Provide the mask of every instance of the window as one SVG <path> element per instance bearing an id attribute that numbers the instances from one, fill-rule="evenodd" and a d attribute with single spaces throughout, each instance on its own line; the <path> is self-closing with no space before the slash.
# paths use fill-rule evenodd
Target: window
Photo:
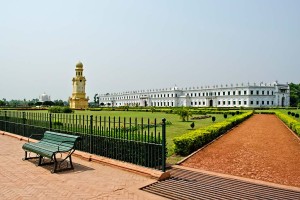
<path id="1" fill-rule="evenodd" d="M 201 93 L 198 93 L 198 96 L 201 96 Z"/>
<path id="2" fill-rule="evenodd" d="M 227 104 L 225 103 L 227 102 L 223 101 L 223 105 Z"/>
<path id="3" fill-rule="evenodd" d="M 267 105 L 269 105 L 269 101 L 267 101 Z"/>
<path id="4" fill-rule="evenodd" d="M 262 105 L 264 105 L 264 101 L 262 101 Z"/>
<path id="5" fill-rule="evenodd" d="M 247 91 L 244 91 L 244 95 L 248 94 L 247 93 Z"/>
<path id="6" fill-rule="evenodd" d="M 228 91 L 228 95 L 230 95 L 230 91 Z"/>
<path id="7" fill-rule="evenodd" d="M 195 98 L 197 95 L 197 93 L 194 93 Z"/>
<path id="8" fill-rule="evenodd" d="M 241 105 L 241 101 L 238 101 L 238 104 Z"/>
<path id="9" fill-rule="evenodd" d="M 191 105 L 193 105 L 193 102 L 191 102 Z"/>
<path id="10" fill-rule="evenodd" d="M 259 105 L 259 101 L 256 101 L 256 105 Z"/>
<path id="11" fill-rule="evenodd" d="M 228 101 L 228 105 L 230 105 L 230 101 Z"/>
<path id="12" fill-rule="evenodd" d="M 220 92 L 218 92 L 218 96 L 220 96 Z"/>
<path id="13" fill-rule="evenodd" d="M 237 94 L 235 93 L 237 92 L 233 91 L 233 95 Z"/>
<path id="14" fill-rule="evenodd" d="M 264 91 L 262 91 L 262 95 L 264 95 Z"/>
<path id="15" fill-rule="evenodd" d="M 269 91 L 267 91 L 267 95 L 269 95 Z"/>
<path id="16" fill-rule="evenodd" d="M 224 97 L 225 96 L 225 92 L 223 92 Z"/>
<path id="17" fill-rule="evenodd" d="M 196 105 L 197 105 L 197 102 L 193 103 Z"/>
<path id="18" fill-rule="evenodd" d="M 272 90 L 272 94 L 273 96 L 273 92 Z"/>
<path id="19" fill-rule="evenodd" d="M 253 101 L 250 101 L 250 104 L 253 105 Z"/>
<path id="20" fill-rule="evenodd" d="M 272 102 L 272 106 L 274 104 L 273 100 Z"/>
<path id="21" fill-rule="evenodd" d="M 199 105 L 201 105 L 201 102 L 199 100 Z"/>
<path id="22" fill-rule="evenodd" d="M 247 105 L 247 101 L 244 101 L 244 105 Z"/>
<path id="23" fill-rule="evenodd" d="M 238 91 L 238 95 L 241 95 L 241 91 Z"/>
<path id="24" fill-rule="evenodd" d="M 203 101 L 203 105 L 205 105 L 205 101 Z"/>
<path id="25" fill-rule="evenodd" d="M 236 105 L 236 101 L 233 101 L 233 105 Z"/>
<path id="26" fill-rule="evenodd" d="M 259 91 L 257 89 L 256 94 L 259 95 Z"/>
<path id="27" fill-rule="evenodd" d="M 253 90 L 252 91 L 251 89 L 250 94 L 253 95 Z"/>
<path id="28" fill-rule="evenodd" d="M 222 102 L 218 101 L 218 105 L 222 104 L 220 103 Z"/>
<path id="29" fill-rule="evenodd" d="M 190 96 L 193 97 L 193 96 L 192 92 Z"/>

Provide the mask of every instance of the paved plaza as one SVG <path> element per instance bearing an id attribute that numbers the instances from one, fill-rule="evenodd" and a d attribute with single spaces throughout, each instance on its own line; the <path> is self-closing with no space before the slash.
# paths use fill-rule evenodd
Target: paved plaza
<path id="1" fill-rule="evenodd" d="M 140 190 L 140 188 L 157 181 L 151 178 L 99 163 L 91 162 L 75 157 L 73 159 L 75 170 L 71 170 L 54 174 L 50 172 L 51 166 L 41 166 L 37 167 L 34 160 L 28 161 L 23 161 L 24 153 L 22 146 L 25 142 L 5 135 L 0 135 L 0 199 L 88 199 L 148 199 L 154 199 L 158 200 L 163 198 Z"/>

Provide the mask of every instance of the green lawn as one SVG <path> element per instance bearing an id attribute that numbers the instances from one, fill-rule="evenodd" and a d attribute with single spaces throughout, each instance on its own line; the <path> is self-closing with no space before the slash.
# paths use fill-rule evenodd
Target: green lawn
<path id="1" fill-rule="evenodd" d="M 195 124 L 195 129 L 211 125 L 213 123 L 211 119 L 211 118 L 204 119 L 198 120 L 191 120 L 186 122 L 182 122 L 182 121 L 178 115 L 174 114 L 168 114 L 160 112 L 153 112 L 155 113 L 147 112 L 125 111 L 75 111 L 75 114 L 90 115 L 106 117 L 119 117 L 123 118 L 125 117 L 129 119 L 131 117 L 132 119 L 137 118 L 139 122 L 141 118 L 144 118 L 144 122 L 147 122 L 148 117 L 152 122 L 156 117 L 158 124 L 164 118 L 172 123 L 172 125 L 168 125 L 166 128 L 166 133 L 168 153 L 169 156 L 173 154 L 174 152 L 174 147 L 173 138 L 181 135 L 187 132 L 192 130 L 190 126 L 190 125 L 193 121 Z M 215 124 L 217 122 L 219 122 L 224 120 L 223 114 L 214 114 L 210 116 L 215 116 L 216 118 Z M 228 114 L 228 118 L 232 117 Z M 192 115 L 195 116 L 201 116 L 199 115 Z"/>
<path id="2" fill-rule="evenodd" d="M 163 118 L 172 123 L 172 125 L 167 125 L 166 129 L 166 133 L 168 153 L 169 158 L 174 152 L 174 145 L 173 140 L 174 138 L 192 130 L 190 125 L 193 121 L 195 124 L 194 130 L 199 128 L 208 126 L 212 124 L 212 119 L 210 118 L 185 121 L 187 122 L 183 122 L 177 114 L 168 114 L 161 112 L 156 112 L 152 113 L 152 112 L 122 111 L 75 111 L 74 115 L 75 114 L 88 116 L 92 115 L 94 116 L 109 117 L 113 118 L 114 117 L 119 118 L 117 117 L 126 118 L 127 121 L 131 117 L 133 121 L 136 117 L 138 119 L 138 123 L 140 123 L 142 117 L 146 125 L 148 118 L 152 123 L 156 119 L 159 124 Z M 216 117 L 216 121 L 214 123 L 219 122 L 224 120 L 223 114 L 208 114 Z M 27 111 L 30 112 L 40 112 L 47 113 L 47 111 Z M 200 115 L 193 115 L 193 117 L 198 116 L 202 116 Z M 227 114 L 228 118 L 233 117 Z M 174 160 L 180 159 L 179 157 Z"/>

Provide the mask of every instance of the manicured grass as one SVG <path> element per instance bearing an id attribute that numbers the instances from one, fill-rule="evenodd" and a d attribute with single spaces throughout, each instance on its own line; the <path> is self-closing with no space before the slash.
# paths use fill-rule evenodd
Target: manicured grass
<path id="1" fill-rule="evenodd" d="M 140 124 L 142 117 L 146 125 L 149 118 L 151 123 L 156 119 L 159 124 L 163 118 L 172 123 L 172 125 L 167 125 L 166 130 L 166 138 L 168 153 L 169 157 L 174 154 L 174 145 L 173 141 L 174 137 L 176 137 L 186 133 L 193 130 L 190 125 L 193 121 L 195 125 L 193 129 L 196 129 L 208 126 L 214 123 L 219 122 L 224 120 L 223 114 L 208 114 L 216 117 L 216 121 L 213 123 L 211 118 L 192 120 L 190 119 L 189 121 L 183 122 L 177 114 L 168 114 L 161 112 L 150 112 L 152 111 L 147 112 L 127 111 L 88 111 L 90 110 L 85 111 L 81 111 L 75 110 L 74 114 L 89 116 L 91 115 L 96 116 L 107 117 L 105 118 L 111 117 L 111 119 L 114 117 L 119 118 L 117 117 L 126 118 L 127 122 L 130 117 L 133 121 L 136 117 Z M 48 113 L 44 110 L 42 111 L 27 111 L 30 112 L 37 112 Z M 233 116 L 228 114 L 227 119 Z M 194 115 L 193 117 L 200 116 L 202 115 Z M 158 129 L 158 131 L 162 131 Z M 181 158 L 179 157 L 177 160 Z"/>
<path id="2" fill-rule="evenodd" d="M 125 111 L 75 111 L 75 114 L 89 115 L 107 117 L 119 117 L 123 118 L 125 117 L 129 119 L 131 117 L 132 119 L 137 118 L 139 122 L 142 117 L 146 123 L 148 118 L 152 121 L 156 118 L 158 124 L 164 118 L 173 124 L 166 127 L 166 136 L 167 140 L 168 156 L 172 155 L 174 152 L 174 147 L 173 138 L 181 135 L 192 130 L 190 125 L 193 121 L 195 124 L 194 130 L 199 128 L 208 126 L 213 124 L 212 119 L 208 118 L 199 120 L 191 120 L 183 122 L 177 114 L 168 114 L 160 112 L 153 112 L 155 113 L 147 112 Z M 225 120 L 222 114 L 213 114 L 216 118 L 215 123 Z M 231 117 L 231 115 L 227 115 L 227 119 Z M 195 116 L 201 116 L 199 115 L 192 115 Z"/>

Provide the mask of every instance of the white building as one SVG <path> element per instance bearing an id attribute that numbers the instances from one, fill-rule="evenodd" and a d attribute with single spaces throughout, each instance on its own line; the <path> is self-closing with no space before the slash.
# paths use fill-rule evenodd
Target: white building
<path id="1" fill-rule="evenodd" d="M 278 106 L 283 107 L 289 106 L 290 102 L 290 90 L 288 84 L 279 84 L 277 81 L 270 84 L 263 83 L 255 84 L 246 83 L 248 84 L 224 85 L 219 85 L 200 87 L 178 88 L 178 87 L 159 89 L 155 89 L 135 91 L 116 93 L 99 94 L 99 102 L 100 106 L 110 106 L 114 107 L 125 106 L 146 106 L 169 107 L 187 106 L 188 107 L 274 107 Z"/>
<path id="2" fill-rule="evenodd" d="M 50 96 L 48 95 L 44 92 L 43 94 L 39 96 L 39 102 L 51 101 Z"/>

